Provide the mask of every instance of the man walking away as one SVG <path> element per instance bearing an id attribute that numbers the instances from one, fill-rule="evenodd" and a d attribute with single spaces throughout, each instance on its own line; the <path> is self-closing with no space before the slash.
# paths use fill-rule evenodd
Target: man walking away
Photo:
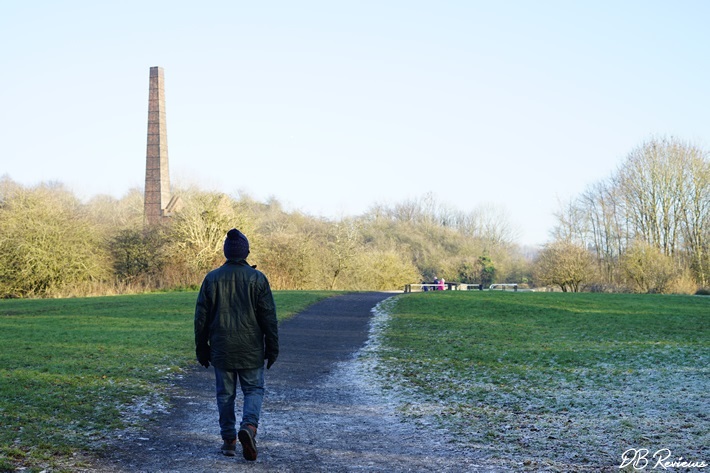
<path id="1" fill-rule="evenodd" d="M 225 264 L 205 275 L 196 303 L 194 326 L 197 361 L 207 369 L 211 362 L 214 367 L 220 431 L 223 440 L 222 453 L 229 456 L 235 456 L 237 437 L 242 445 L 244 458 L 253 462 L 257 457 L 256 436 L 264 393 L 264 359 L 268 370 L 273 365 L 279 352 L 277 318 L 275 306 L 269 283 L 265 275 L 247 263 L 246 258 L 249 254 L 249 243 L 245 235 L 236 229 L 230 229 L 224 243 Z M 237 383 L 241 386 L 243 397 L 243 414 L 238 432 L 236 428 L 235 401 Z"/>

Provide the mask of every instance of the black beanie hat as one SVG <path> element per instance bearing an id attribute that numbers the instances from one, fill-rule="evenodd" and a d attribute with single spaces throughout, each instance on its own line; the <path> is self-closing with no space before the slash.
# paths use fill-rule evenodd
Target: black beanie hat
<path id="1" fill-rule="evenodd" d="M 245 259 L 249 253 L 249 242 L 245 235 L 236 229 L 231 229 L 227 234 L 224 244 L 224 254 L 227 259 Z"/>

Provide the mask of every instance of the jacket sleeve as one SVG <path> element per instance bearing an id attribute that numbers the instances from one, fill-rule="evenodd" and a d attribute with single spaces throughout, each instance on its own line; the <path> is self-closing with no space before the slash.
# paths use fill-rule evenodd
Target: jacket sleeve
<path id="1" fill-rule="evenodd" d="M 196 351 L 199 357 L 201 352 L 209 350 L 209 333 L 211 321 L 212 299 L 210 293 L 209 282 L 205 279 L 198 294 L 195 311 L 194 322 L 194 327 Z"/>
<path id="2" fill-rule="evenodd" d="M 256 305 L 256 319 L 264 335 L 265 347 L 265 354 L 266 358 L 272 357 L 276 358 L 279 353 L 278 324 L 275 304 L 268 280 L 262 275 L 263 279 L 261 282 Z"/>

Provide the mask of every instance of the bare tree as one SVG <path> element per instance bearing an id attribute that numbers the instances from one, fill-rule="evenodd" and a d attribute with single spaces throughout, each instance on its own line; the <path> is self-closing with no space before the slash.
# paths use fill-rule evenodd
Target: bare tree
<path id="1" fill-rule="evenodd" d="M 250 228 L 244 215 L 238 214 L 235 210 L 233 201 L 224 194 L 191 190 L 183 192 L 181 196 L 184 203 L 183 209 L 171 218 L 168 232 L 172 245 L 169 253 L 174 261 L 182 265 L 187 272 L 186 276 L 191 283 L 199 282 L 205 273 L 223 262 L 223 244 L 227 231 L 232 228 L 238 228 L 246 234 L 250 234 Z"/>
<path id="2" fill-rule="evenodd" d="M 98 195 L 90 199 L 86 205 L 89 217 L 95 223 L 110 237 L 112 232 L 116 232 L 117 229 L 125 229 L 138 230 L 142 228 L 144 223 L 144 205 L 143 200 L 144 194 L 139 188 L 131 188 L 124 196 L 119 199 L 106 195 Z"/>
<path id="3" fill-rule="evenodd" d="M 636 239 L 642 240 L 658 248 L 666 255 L 673 255 L 678 245 L 687 202 L 686 189 L 686 173 L 685 169 L 690 154 L 698 152 L 695 148 L 672 138 L 654 139 L 641 145 L 630 153 L 617 175 L 616 181 L 625 206 L 625 212 L 634 226 Z"/>
<path id="4" fill-rule="evenodd" d="M 583 246 L 587 241 L 588 227 L 587 229 L 588 222 L 584 211 L 579 201 L 574 198 L 566 202 L 558 202 L 559 209 L 554 215 L 557 220 L 556 226 L 552 229 L 551 234 L 555 241 L 573 242 Z"/>
<path id="5" fill-rule="evenodd" d="M 485 242 L 488 248 L 493 249 L 494 247 L 509 246 L 520 236 L 518 231 L 511 222 L 508 210 L 502 206 L 491 203 L 484 203 L 478 205 L 470 215 L 470 220 L 478 230 L 476 236 Z"/>
<path id="6" fill-rule="evenodd" d="M 285 290 L 325 289 L 325 285 L 320 282 L 318 278 L 319 272 L 319 246 L 313 233 L 298 232 L 285 228 L 281 231 L 262 236 L 264 243 L 258 259 L 259 267 L 267 274 L 274 289 Z"/>
<path id="7" fill-rule="evenodd" d="M 600 275 L 606 284 L 617 283 L 617 270 L 619 258 L 625 250 L 628 240 L 628 226 L 624 215 L 620 208 L 617 189 L 607 181 L 602 181 L 589 187 L 581 196 L 578 201 L 586 220 L 587 238 L 585 243 L 592 248 L 596 257 Z"/>
<path id="8" fill-rule="evenodd" d="M 583 282 L 590 280 L 593 276 L 593 267 L 591 254 L 583 246 L 567 241 L 557 241 L 547 245 L 539 254 L 535 264 L 534 274 L 538 284 L 543 285 L 555 285 L 560 287 L 563 292 L 578 292 Z"/>
<path id="9" fill-rule="evenodd" d="M 356 255 L 361 244 L 360 233 L 360 229 L 356 222 L 351 220 L 345 220 L 336 223 L 330 228 L 328 244 L 329 253 L 332 257 L 330 266 L 332 277 L 330 284 L 330 290 L 335 290 L 338 279 L 344 272 L 351 268 L 353 260 Z"/>
<path id="10" fill-rule="evenodd" d="M 699 283 L 704 287 L 708 287 L 710 283 L 710 161 L 708 161 L 707 154 L 695 149 L 690 153 L 686 169 L 685 188 L 686 203 L 683 214 L 683 238 L 685 248 L 688 254 L 689 265 Z"/>

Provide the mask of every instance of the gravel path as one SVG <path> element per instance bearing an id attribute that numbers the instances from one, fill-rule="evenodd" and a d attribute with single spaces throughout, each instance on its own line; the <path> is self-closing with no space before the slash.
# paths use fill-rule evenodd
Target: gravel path
<path id="1" fill-rule="evenodd" d="M 384 397 L 370 366 L 358 356 L 368 340 L 373 307 L 393 294 L 373 292 L 351 294 L 330 298 L 312 306 L 280 326 L 281 355 L 266 377 L 266 393 L 257 440 L 259 456 L 256 462 L 248 462 L 239 455 L 231 458 L 222 455 L 214 393 L 214 376 L 212 371 L 196 367 L 181 377 L 171 389 L 171 408 L 160 415 L 140 432 L 131 431 L 121 434 L 87 472 L 228 472 L 239 471 L 262 472 L 462 472 L 500 471 L 476 463 L 481 461 L 474 452 L 459 450 L 446 440 L 446 434 L 431 427 L 419 427 L 399 418 L 395 413 L 394 404 Z"/>

